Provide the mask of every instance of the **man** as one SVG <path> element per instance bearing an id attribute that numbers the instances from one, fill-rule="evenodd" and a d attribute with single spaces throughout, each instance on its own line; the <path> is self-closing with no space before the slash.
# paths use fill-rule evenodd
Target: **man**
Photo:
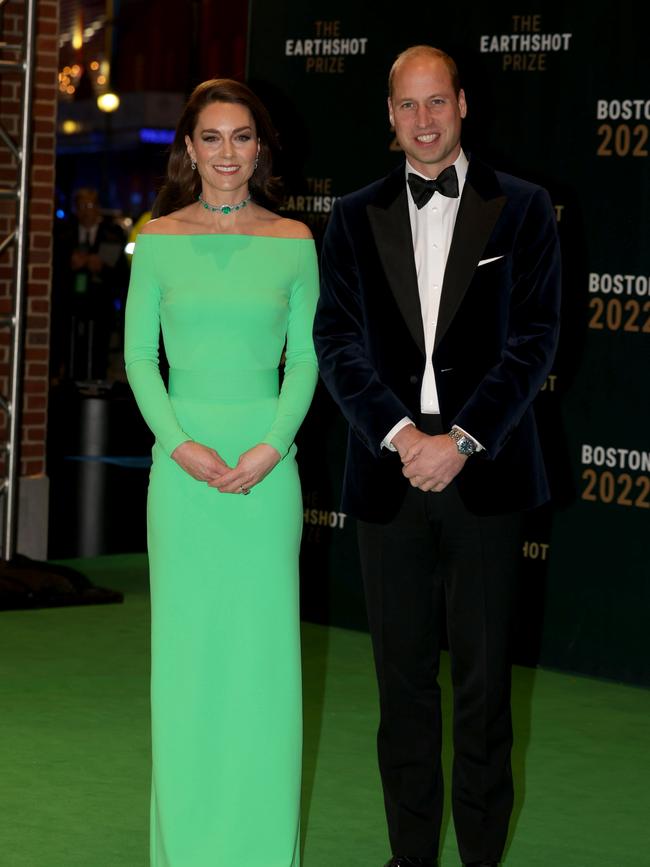
<path id="1" fill-rule="evenodd" d="M 362 570 L 380 694 L 379 761 L 393 858 L 385 867 L 436 867 L 443 800 L 440 691 L 437 681 L 441 633 L 446 619 L 454 695 L 452 807 L 462 863 L 478 867 L 498 864 L 504 847 L 512 805 L 509 635 L 521 513 L 546 501 L 548 490 L 532 405 L 552 363 L 558 332 L 560 266 L 554 212 L 545 190 L 467 159 L 460 145 L 461 123 L 468 109 L 454 61 L 438 49 L 417 45 L 398 56 L 389 76 L 388 114 L 407 161 L 388 177 L 336 201 L 322 249 L 322 294 L 314 329 L 322 376 L 350 425 L 342 509 L 358 518 Z"/>
<path id="2" fill-rule="evenodd" d="M 58 226 L 55 247 L 55 268 L 51 364 L 53 376 L 81 380 L 102 380 L 108 373 L 111 334 L 122 334 L 121 319 L 129 276 L 128 264 L 124 252 L 126 239 L 121 227 L 111 220 L 102 217 L 97 190 L 93 188 L 78 188 L 73 196 L 74 216 Z"/>

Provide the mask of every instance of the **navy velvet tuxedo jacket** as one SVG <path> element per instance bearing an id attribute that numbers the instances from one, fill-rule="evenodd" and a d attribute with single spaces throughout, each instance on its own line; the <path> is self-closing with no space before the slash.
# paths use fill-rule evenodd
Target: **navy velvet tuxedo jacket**
<path id="1" fill-rule="evenodd" d="M 538 186 L 493 170 L 472 157 L 461 198 L 444 277 L 433 358 L 442 422 L 446 430 L 456 423 L 483 444 L 485 451 L 469 458 L 455 481 L 465 505 L 476 514 L 495 514 L 532 508 L 548 499 L 549 491 L 532 404 L 550 369 L 558 338 L 560 299 L 560 260 L 555 215 L 547 192 Z M 421 388 L 425 361 L 424 336 L 408 209 L 404 165 L 387 177 L 336 201 L 324 240 L 321 265 L 322 286 L 314 333 L 323 379 L 350 426 L 343 490 L 342 510 L 365 521 L 386 522 L 396 514 L 409 483 L 402 475 L 399 455 L 379 446 L 390 429 L 406 415 L 419 425 Z"/>

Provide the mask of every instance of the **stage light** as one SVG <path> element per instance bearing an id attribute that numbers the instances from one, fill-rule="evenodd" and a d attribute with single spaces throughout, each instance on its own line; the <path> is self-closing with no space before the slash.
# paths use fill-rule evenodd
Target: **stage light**
<path id="1" fill-rule="evenodd" d="M 69 135 L 77 133 L 81 131 L 82 125 L 78 122 L 74 120 L 68 119 L 62 122 L 61 126 L 61 130 L 64 134 Z"/>
<path id="2" fill-rule="evenodd" d="M 117 94 L 110 92 L 99 95 L 97 101 L 97 105 L 100 110 L 107 113 L 112 113 L 120 106 L 120 100 Z"/>
<path id="3" fill-rule="evenodd" d="M 141 128 L 139 132 L 140 141 L 145 143 L 160 144 L 171 144 L 174 139 L 174 130 L 147 128 Z"/>

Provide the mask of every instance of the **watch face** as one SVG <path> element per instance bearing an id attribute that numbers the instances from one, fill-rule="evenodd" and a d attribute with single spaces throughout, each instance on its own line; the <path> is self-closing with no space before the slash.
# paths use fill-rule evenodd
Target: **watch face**
<path id="1" fill-rule="evenodd" d="M 448 434 L 455 443 L 459 453 L 468 456 L 473 455 L 476 451 L 476 445 L 474 441 L 465 435 L 459 430 L 454 428 Z"/>
<path id="2" fill-rule="evenodd" d="M 475 447 L 474 443 L 465 437 L 461 437 L 457 442 L 457 446 L 460 453 L 466 455 L 472 455 L 475 451 Z"/>

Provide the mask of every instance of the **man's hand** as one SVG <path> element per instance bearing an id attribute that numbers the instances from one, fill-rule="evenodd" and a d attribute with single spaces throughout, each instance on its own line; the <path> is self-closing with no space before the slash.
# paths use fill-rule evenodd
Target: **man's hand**
<path id="1" fill-rule="evenodd" d="M 77 271 L 87 267 L 88 261 L 88 253 L 79 249 L 75 249 L 72 253 L 70 263 L 72 271 Z"/>
<path id="2" fill-rule="evenodd" d="M 238 494 L 247 493 L 252 487 L 260 482 L 281 460 L 281 455 L 275 448 L 265 443 L 261 443 L 243 453 L 240 457 L 235 468 L 229 470 L 208 483 L 212 487 L 216 487 L 222 493 L 231 493 Z"/>
<path id="3" fill-rule="evenodd" d="M 87 266 L 90 271 L 95 274 L 100 273 L 103 267 L 103 262 L 98 254 L 89 254 L 87 260 Z"/>
<path id="4" fill-rule="evenodd" d="M 467 458 L 459 453 L 454 442 L 446 435 L 429 436 L 420 431 L 412 425 L 408 425 L 397 433 L 392 441 L 399 454 L 403 464 L 403 473 L 413 486 L 425 491 L 442 492 L 463 468 Z"/>
<path id="5" fill-rule="evenodd" d="M 231 469 L 214 449 L 193 441 L 188 440 L 175 448 L 171 455 L 172 459 L 186 472 L 198 481 L 211 483 Z"/>
<path id="6" fill-rule="evenodd" d="M 404 457 L 408 450 L 423 438 L 426 438 L 426 435 L 419 431 L 414 424 L 407 424 L 396 433 L 393 437 L 391 443 L 398 452 L 403 463 Z"/>

